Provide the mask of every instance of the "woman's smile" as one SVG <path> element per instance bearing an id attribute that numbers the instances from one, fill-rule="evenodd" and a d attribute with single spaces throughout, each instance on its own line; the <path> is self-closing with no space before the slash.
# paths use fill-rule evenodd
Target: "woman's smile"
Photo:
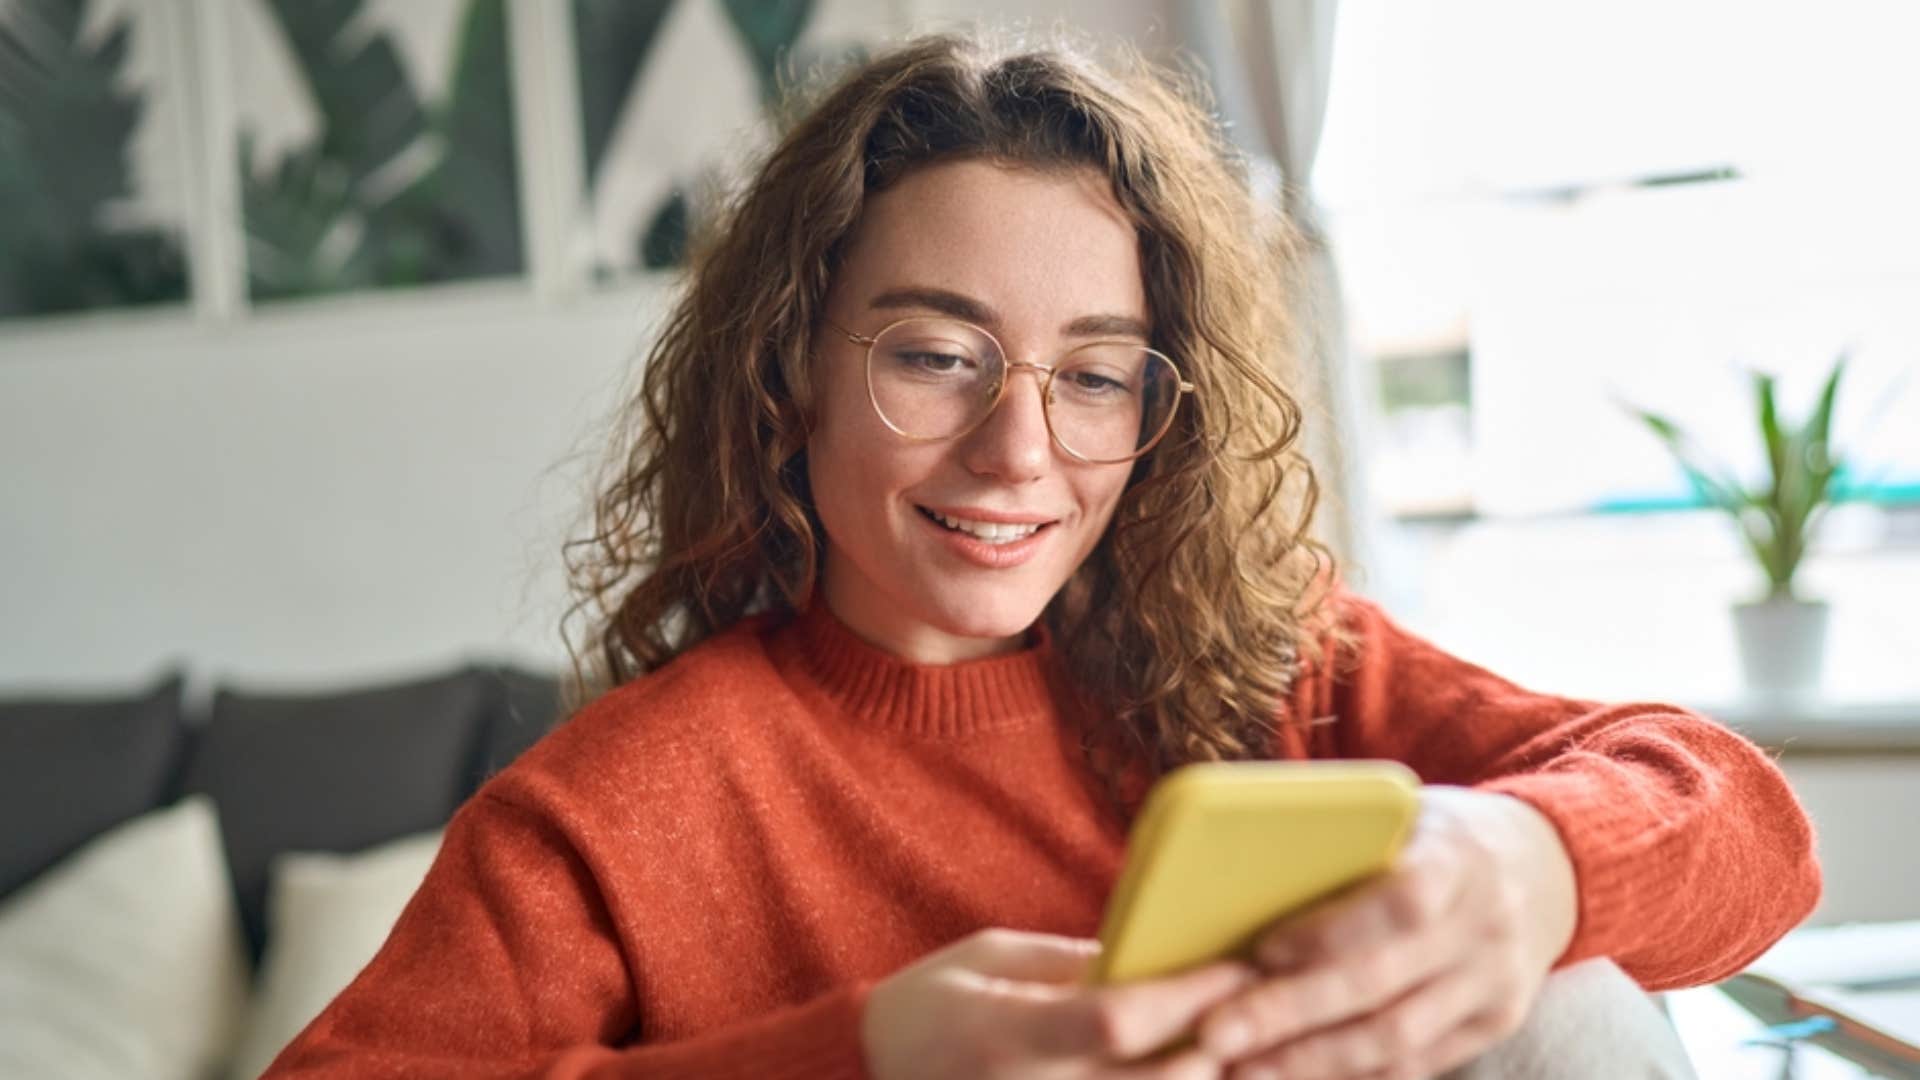
<path id="1" fill-rule="evenodd" d="M 1005 569 L 1019 566 L 1034 558 L 1049 539 L 1055 519 L 1037 518 L 1032 515 L 989 515 L 982 512 L 949 515 L 923 506 L 916 506 L 916 510 L 931 529 L 937 532 L 945 549 L 967 562 L 989 569 Z"/>

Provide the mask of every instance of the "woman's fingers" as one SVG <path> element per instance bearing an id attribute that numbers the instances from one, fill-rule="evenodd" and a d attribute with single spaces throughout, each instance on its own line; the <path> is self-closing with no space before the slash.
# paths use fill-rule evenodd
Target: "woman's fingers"
<path id="1" fill-rule="evenodd" d="M 1201 1022 L 1200 1038 L 1204 1047 L 1222 1058 L 1237 1058 L 1317 1030 L 1381 1009 L 1413 988 L 1456 965 L 1460 934 L 1444 919 L 1411 936 L 1383 928 L 1365 942 L 1322 957 L 1299 968 L 1270 976 L 1212 1011 Z"/>
<path id="2" fill-rule="evenodd" d="M 1376 1011 L 1457 963 L 1472 945 L 1471 876 L 1451 854 L 1432 821 L 1424 821 L 1393 871 L 1277 925 L 1256 945 L 1255 960 L 1275 976 L 1209 1014 L 1202 1022 L 1201 1039 L 1207 1050 L 1234 1059 Z"/>
<path id="3" fill-rule="evenodd" d="M 1197 1049 L 1191 1049 L 1140 1063 L 1101 1066 L 1092 1074 L 1100 1080 L 1218 1080 L 1221 1075 L 1221 1064 Z"/>
<path id="4" fill-rule="evenodd" d="M 1419 985 L 1384 1008 L 1356 1020 L 1338 1024 L 1236 1062 L 1236 1074 L 1258 1075 L 1262 1069 L 1291 1080 L 1346 1080 L 1413 1064 L 1415 1075 L 1432 1075 L 1452 1066 L 1441 1060 L 1460 1051 L 1448 1043 L 1504 989 L 1488 987 L 1482 976 L 1467 968 L 1451 968 Z M 1468 1056 L 1485 1045 L 1468 1047 Z"/>
<path id="5" fill-rule="evenodd" d="M 1070 984 L 1083 980 L 1100 954 L 1101 945 L 1095 940 L 997 928 L 975 932 L 947 949 L 952 959 L 981 974 L 1024 983 Z"/>
<path id="6" fill-rule="evenodd" d="M 1265 934 L 1254 952 L 1257 963 L 1278 971 L 1318 958 L 1350 955 L 1391 936 L 1415 933 L 1453 910 L 1462 899 L 1467 879 L 1457 863 L 1435 845 L 1423 844 L 1416 837 L 1394 869 L 1376 879 L 1286 919 Z"/>
<path id="7" fill-rule="evenodd" d="M 1247 964 L 1226 962 L 1211 964 L 1170 977 L 1108 987 L 1089 987 L 1082 982 L 1099 953 L 1098 941 L 1003 929 L 990 929 L 973 934 L 950 947 L 944 958 L 968 971 L 977 989 L 1009 1004 L 1006 1033 L 1038 1058 L 1090 1057 L 1122 1062 L 1141 1057 L 1188 1033 L 1204 1011 L 1252 985 L 1258 975 Z"/>
<path id="8" fill-rule="evenodd" d="M 1214 1006 L 1251 986 L 1258 976 L 1249 966 L 1236 963 L 1215 963 L 1174 976 L 1109 987 L 1030 988 L 1043 1007 L 1024 1012 L 1019 1021 L 1025 1025 L 1023 1040 L 1041 1057 L 1094 1057 L 1112 1061 L 1128 1061 L 1147 1055 L 1190 1033 L 1198 1018 Z"/>

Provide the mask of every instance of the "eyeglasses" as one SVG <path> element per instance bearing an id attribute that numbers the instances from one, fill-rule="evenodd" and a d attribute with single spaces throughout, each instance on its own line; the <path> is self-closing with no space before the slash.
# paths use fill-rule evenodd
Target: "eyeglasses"
<path id="1" fill-rule="evenodd" d="M 1009 362 L 996 338 L 976 325 L 950 318 L 912 317 L 891 323 L 872 336 L 859 335 L 827 320 L 827 325 L 867 350 L 866 378 L 870 401 L 882 421 L 897 434 L 914 441 L 937 441 L 961 437 L 980 426 L 1004 398 L 1011 373 L 1024 367 L 1042 376 L 1043 411 L 1051 439 L 1071 457 L 1094 465 L 1130 462 L 1147 453 L 1169 430 L 1182 395 L 1194 390 L 1164 353 L 1127 341 L 1095 341 L 1072 349 L 1055 365 Z"/>

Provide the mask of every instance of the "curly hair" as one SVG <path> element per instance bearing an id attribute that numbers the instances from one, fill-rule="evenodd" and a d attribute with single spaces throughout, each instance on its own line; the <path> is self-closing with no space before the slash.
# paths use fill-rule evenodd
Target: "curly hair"
<path id="1" fill-rule="evenodd" d="M 817 398 L 808 349 L 837 265 L 867 199 L 922 165 L 973 157 L 1045 171 L 1095 169 L 1136 227 L 1155 344 L 1197 388 L 1166 438 L 1135 466 L 1107 533 L 1041 616 L 1097 729 L 1082 745 L 1121 752 L 1097 767 L 1111 787 L 1122 762 L 1144 762 L 1153 776 L 1184 762 L 1258 757 L 1271 748 L 1282 705 L 1301 667 L 1322 655 L 1322 610 L 1333 579 L 1333 552 L 1308 534 L 1320 489 L 1299 444 L 1304 412 L 1287 388 L 1295 374 L 1295 329 L 1287 312 L 1301 243 L 1277 209 L 1252 196 L 1246 167 L 1211 114 L 1200 80 L 1125 53 L 1102 64 L 1077 44 L 997 42 L 975 34 L 915 38 L 844 75 L 803 111 L 696 247 L 681 291 L 647 357 L 639 388 L 618 417 L 615 453 L 597 490 L 590 533 L 565 548 L 576 615 L 590 619 L 586 658 L 574 649 L 577 699 L 637 677 L 749 614 L 800 610 L 817 586 L 825 536 L 811 505 L 805 458 Z"/>

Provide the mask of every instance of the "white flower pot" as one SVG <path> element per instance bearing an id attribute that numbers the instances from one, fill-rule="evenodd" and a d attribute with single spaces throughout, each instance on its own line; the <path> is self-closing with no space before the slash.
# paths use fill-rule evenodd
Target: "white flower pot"
<path id="1" fill-rule="evenodd" d="M 1750 689 L 1765 694 L 1798 693 L 1814 690 L 1820 683 L 1829 610 L 1827 602 L 1792 599 L 1772 599 L 1734 604 L 1733 615 L 1746 682 Z"/>

